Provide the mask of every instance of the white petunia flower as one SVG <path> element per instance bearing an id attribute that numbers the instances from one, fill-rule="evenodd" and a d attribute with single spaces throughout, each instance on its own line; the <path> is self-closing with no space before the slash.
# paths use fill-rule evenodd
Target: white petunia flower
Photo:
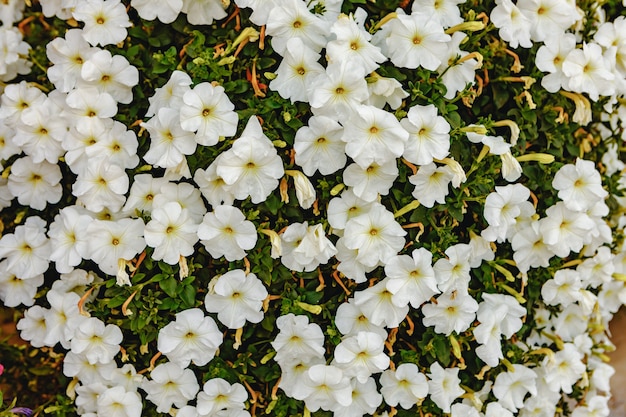
<path id="1" fill-rule="evenodd" d="M 103 415 L 125 417 L 140 417 L 142 413 L 143 405 L 141 396 L 136 391 L 126 391 L 123 387 L 118 386 L 109 388 L 97 395 L 96 409 L 97 415 Z"/>
<path id="2" fill-rule="evenodd" d="M 130 219 L 126 218 L 115 221 L 110 221 L 94 220 L 87 226 L 86 233 L 89 237 L 86 253 L 80 253 L 84 259 L 91 259 L 98 264 L 99 268 L 105 273 L 111 275 L 117 275 L 118 269 L 119 259 L 130 260 L 143 251 L 146 245 L 143 235 L 145 226 L 142 219 Z"/>
<path id="3" fill-rule="evenodd" d="M 18 201 L 21 205 L 29 206 L 38 210 L 44 210 L 49 203 L 53 204 L 57 203 L 61 199 L 63 190 L 60 182 L 62 178 L 62 174 L 59 166 L 46 161 L 42 161 L 35 163 L 31 157 L 25 156 L 15 161 L 11 167 L 7 185 L 9 191 L 13 197 L 17 197 Z"/>
<path id="4" fill-rule="evenodd" d="M 183 0 L 169 0 L 161 1 L 157 4 L 150 0 L 131 0 L 131 6 L 136 9 L 141 18 L 147 20 L 153 20 L 157 19 L 163 23 L 169 24 L 175 21 L 183 7 Z"/>
<path id="5" fill-rule="evenodd" d="M 410 363 L 401 363 L 395 370 L 387 370 L 380 376 L 380 382 L 382 386 L 381 391 L 385 401 L 389 405 L 393 407 L 400 405 L 404 409 L 409 409 L 422 400 L 428 395 L 429 387 L 428 383 L 424 374 L 419 371 L 417 365 Z"/>
<path id="6" fill-rule="evenodd" d="M 386 210 L 384 206 L 374 205 L 368 212 L 350 219 L 346 224 L 344 232 L 344 243 L 347 248 L 352 249 L 358 249 L 357 259 L 366 266 L 373 266 L 378 264 L 379 262 L 386 263 L 402 249 L 405 243 L 405 239 L 406 231 L 396 222 L 392 213 Z"/>
<path id="7" fill-rule="evenodd" d="M 198 228 L 197 233 L 202 243 L 213 258 L 217 259 L 223 256 L 229 261 L 242 260 L 246 255 L 246 251 L 252 249 L 256 245 L 257 239 L 257 234 L 256 229 L 253 223 L 247 220 L 241 210 L 235 207 L 226 205 L 221 205 L 215 207 L 213 212 L 206 214 Z"/>
<path id="8" fill-rule="evenodd" d="M 434 295 L 440 293 L 435 276 L 435 272 L 432 266 L 432 253 L 424 248 L 414 249 L 411 255 L 398 255 L 390 259 L 385 266 L 385 274 L 388 278 L 387 288 L 393 295 L 392 299 L 396 305 L 403 306 L 410 304 L 414 308 L 419 308 L 422 304 L 430 299 Z"/>
<path id="9" fill-rule="evenodd" d="M 274 359 L 282 366 L 299 361 L 303 361 L 307 362 L 312 359 L 323 358 L 325 352 L 324 345 L 324 335 L 319 325 L 315 323 L 309 323 L 308 317 L 304 315 L 296 315 L 290 313 L 276 318 L 276 326 L 279 330 L 279 332 L 274 340 L 270 343 L 276 352 Z"/>
<path id="10" fill-rule="evenodd" d="M 73 336 L 71 340 L 71 351 L 76 354 L 84 354 L 90 364 L 111 362 L 116 354 L 120 351 L 120 344 L 123 338 L 122 332 L 119 327 L 113 324 L 107 324 L 94 317 L 90 317 L 83 320 L 76 328 Z"/>
<path id="11" fill-rule="evenodd" d="M 216 173 L 221 177 L 238 200 L 243 200 L 250 196 L 253 203 L 257 204 L 265 200 L 278 185 L 278 179 L 284 175 L 283 163 L 272 143 L 263 132 L 257 116 L 251 116 L 241 136 L 233 144 L 232 148 L 220 154 L 214 163 L 217 163 Z"/>
<path id="12" fill-rule="evenodd" d="M 460 396 L 466 392 L 460 385 L 461 380 L 458 376 L 459 368 L 443 368 L 438 362 L 434 362 L 430 368 L 428 385 L 430 398 L 445 413 L 449 413 L 452 403 Z"/>
<path id="13" fill-rule="evenodd" d="M 386 288 L 390 278 L 385 278 L 376 284 L 363 290 L 355 292 L 354 297 L 354 302 L 356 306 L 360 308 L 366 318 L 373 324 L 377 326 L 384 326 L 390 328 L 397 328 L 405 318 L 409 311 L 408 305 L 401 307 L 393 303 L 392 299 L 393 294 Z"/>
<path id="14" fill-rule="evenodd" d="M 238 115 L 234 110 L 234 106 L 225 93 L 224 88 L 218 85 L 214 86 L 206 81 L 197 85 L 192 89 L 184 93 L 183 99 L 183 103 L 180 109 L 180 126 L 186 131 L 196 133 L 195 139 L 198 144 L 206 146 L 211 146 L 217 144 L 220 138 L 225 136 L 228 137 L 232 136 L 236 133 L 238 121 Z"/>
<path id="15" fill-rule="evenodd" d="M 199 386 L 194 372 L 190 369 L 184 369 L 175 363 L 170 362 L 157 365 L 150 373 L 151 379 L 145 381 L 142 385 L 142 389 L 148 394 L 147 399 L 157 406 L 157 412 L 161 413 L 165 413 L 169 412 L 173 405 L 180 408 L 187 404 L 188 401 L 194 399 L 199 390 Z"/>
<path id="16" fill-rule="evenodd" d="M 100 50 L 90 55 L 88 59 L 83 63 L 81 70 L 81 79 L 77 83 L 79 87 L 88 86 L 94 86 L 101 92 L 109 93 L 117 102 L 127 104 L 133 100 L 132 88 L 138 84 L 139 80 L 139 73 L 136 67 L 132 66 L 124 56 L 120 55 L 112 55 L 108 50 Z"/>
<path id="17" fill-rule="evenodd" d="M 332 364 L 344 370 L 344 375 L 355 378 L 361 383 L 365 383 L 372 374 L 379 373 L 383 371 L 389 367 L 389 357 L 383 352 L 385 339 L 375 332 L 359 332 L 355 335 L 349 336 L 343 339 L 336 347 L 334 353 L 334 359 Z"/>
<path id="18" fill-rule="evenodd" d="M 71 15 L 77 20 L 85 23 L 82 35 L 91 45 L 107 45 L 116 44 L 123 41 L 127 35 L 127 28 L 132 25 L 126 12 L 126 9 L 120 0 L 86 0 L 78 2 Z"/>
<path id="19" fill-rule="evenodd" d="M 303 43 L 316 52 L 320 52 L 322 48 L 326 45 L 326 37 L 329 29 L 327 24 L 319 17 L 308 10 L 305 2 L 301 0 L 284 0 L 280 2 L 276 1 L 274 6 L 268 15 L 266 24 L 267 35 L 271 36 L 272 49 L 282 56 L 286 49 L 286 45 L 289 39 L 298 38 L 302 39 Z"/>
<path id="20" fill-rule="evenodd" d="M 193 308 L 176 313 L 176 319 L 160 329 L 157 341 L 158 350 L 167 356 L 170 361 L 186 368 L 192 362 L 199 367 L 208 363 L 214 356 L 222 342 L 223 337 L 214 320 L 206 315 L 198 308 Z"/>
<path id="21" fill-rule="evenodd" d="M 304 401 L 307 408 L 312 411 L 316 411 L 320 409 L 333 411 L 337 406 L 349 406 L 352 402 L 352 390 L 349 378 L 345 375 L 341 369 L 331 365 L 325 365 L 321 364 L 311 366 L 302 379 L 303 388 L 306 394 Z"/>
<path id="22" fill-rule="evenodd" d="M 115 164 L 111 164 L 104 156 L 92 161 L 86 166 L 84 171 L 78 175 L 76 182 L 72 186 L 72 192 L 74 196 L 78 197 L 78 201 L 82 204 L 89 210 L 93 212 L 97 212 L 107 209 L 114 211 L 119 211 L 125 202 L 125 198 L 124 194 L 128 191 L 129 183 L 129 179 L 127 174 L 124 169 Z"/>
<path id="23" fill-rule="evenodd" d="M 227 16 L 225 9 L 226 3 L 218 0 L 183 0 L 182 12 L 187 14 L 187 20 L 193 25 L 208 25 L 212 24 L 214 20 L 220 20 Z"/>
<path id="24" fill-rule="evenodd" d="M 449 336 L 454 331 L 458 334 L 468 329 L 475 319 L 478 308 L 478 303 L 471 296 L 461 293 L 444 293 L 437 298 L 437 304 L 429 303 L 422 306 L 422 313 L 424 314 L 423 323 L 426 326 L 434 326 L 435 332 Z"/>
<path id="25" fill-rule="evenodd" d="M 26 279 L 33 278 L 45 272 L 49 266 L 49 258 L 51 250 L 49 239 L 45 235 L 46 222 L 38 216 L 32 216 L 27 218 L 25 224 L 16 227 L 14 233 L 5 234 L 0 239 L 0 259 L 6 258 L 6 261 L 2 263 L 3 267 L 3 273 L 10 273 L 21 279 Z"/>
<path id="26" fill-rule="evenodd" d="M 307 102 L 309 98 L 308 89 L 314 78 L 325 71 L 324 67 L 318 62 L 320 55 L 304 43 L 299 37 L 291 38 L 287 41 L 282 61 L 276 71 L 276 78 L 270 81 L 269 88 L 279 93 L 283 98 L 288 99 L 293 103 L 297 101 Z"/>
<path id="27" fill-rule="evenodd" d="M 158 260 L 162 260 L 170 265 L 174 265 L 178 263 L 181 256 L 184 257 L 194 254 L 194 246 L 198 239 L 197 233 L 198 225 L 191 217 L 187 209 L 181 207 L 179 203 L 175 202 L 169 202 L 154 209 L 151 214 L 151 220 L 146 224 L 144 234 L 145 240 L 147 245 L 155 249 L 152 255 L 153 259 Z"/>
<path id="28" fill-rule="evenodd" d="M 552 187 L 559 191 L 557 196 L 562 199 L 567 208 L 574 211 L 584 211 L 590 208 L 599 201 L 607 197 L 608 193 L 602 186 L 602 180 L 600 174 L 596 169 L 594 161 L 585 160 L 577 158 L 575 164 L 567 164 L 561 167 L 556 173 L 552 182 Z"/>
<path id="29" fill-rule="evenodd" d="M 386 42 L 391 62 L 400 67 L 415 69 L 421 67 L 433 71 L 439 67 L 446 52 L 446 43 L 450 41 L 450 36 L 444 33 L 443 25 L 437 20 L 428 15 L 420 13 L 414 13 L 410 15 L 399 15 L 388 23 L 389 33 Z"/>
<path id="30" fill-rule="evenodd" d="M 243 410 L 245 405 L 244 402 L 248 399 L 248 395 L 243 385 L 239 383 L 231 384 L 221 378 L 212 378 L 205 382 L 203 389 L 197 396 L 197 411 L 202 415 L 217 415 L 216 413 L 221 410 Z"/>
<path id="31" fill-rule="evenodd" d="M 205 307 L 208 312 L 217 313 L 219 321 L 230 329 L 235 329 L 242 328 L 247 320 L 252 323 L 258 323 L 263 319 L 264 315 L 262 310 L 263 300 L 269 295 L 262 282 L 252 273 L 247 274 L 242 270 L 232 270 L 218 277 L 210 289 L 205 298 Z"/>
<path id="32" fill-rule="evenodd" d="M 496 378 L 492 391 L 495 396 L 503 407 L 515 413 L 523 406 L 525 396 L 529 393 L 533 396 L 538 394 L 536 383 L 537 376 L 536 372 L 532 369 L 523 365 L 517 364 L 512 364 L 513 370 L 500 373 Z"/>
<path id="33" fill-rule="evenodd" d="M 449 192 L 449 186 L 453 178 L 453 174 L 447 166 L 437 167 L 435 163 L 431 163 L 420 167 L 416 174 L 409 177 L 409 182 L 415 186 L 412 196 L 416 198 L 420 203 L 426 207 L 433 207 L 435 203 L 444 204 L 445 198 Z"/>
<path id="34" fill-rule="evenodd" d="M 180 115 L 178 111 L 163 106 L 153 118 L 146 122 L 140 125 L 150 133 L 150 149 L 144 154 L 143 159 L 148 163 L 155 166 L 163 168 L 174 168 L 184 160 L 186 155 L 192 155 L 196 150 L 197 145 L 194 134 L 183 129 L 180 125 Z"/>
<path id="35" fill-rule="evenodd" d="M 426 106 L 416 105 L 410 108 L 407 114 L 407 117 L 401 120 L 402 127 L 409 133 L 409 137 L 402 155 L 407 161 L 419 165 L 426 165 L 432 163 L 434 159 L 443 159 L 448 155 L 450 146 L 450 126 L 446 120 L 441 116 L 439 116 L 435 106 L 431 104 Z"/>

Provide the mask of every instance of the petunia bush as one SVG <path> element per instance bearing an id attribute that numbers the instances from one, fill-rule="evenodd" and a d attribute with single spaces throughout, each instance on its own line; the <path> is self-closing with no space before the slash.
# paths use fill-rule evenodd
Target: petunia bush
<path id="1" fill-rule="evenodd" d="M 626 3 L 552 0 L 380 0 L 163 0 L 12 0 L 0 2 L 0 221 L 0 295 L 6 319 L 15 323 L 21 339 L 1 343 L 3 415 L 34 412 L 39 415 L 224 417 L 229 416 L 523 416 L 608 416 L 612 368 L 606 354 L 613 349 L 607 325 L 626 299 L 625 209 Z"/>

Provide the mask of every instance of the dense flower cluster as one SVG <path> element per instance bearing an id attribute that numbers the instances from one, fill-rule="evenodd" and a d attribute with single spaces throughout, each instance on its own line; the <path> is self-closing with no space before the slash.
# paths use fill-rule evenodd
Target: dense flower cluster
<path id="1" fill-rule="evenodd" d="M 626 300 L 626 256 L 622 249 L 624 168 L 619 146 L 626 137 L 626 18 L 598 5 L 555 0 L 497 0 L 480 13 L 461 0 L 384 2 L 394 8 L 355 8 L 350 1 L 206 0 L 39 0 L 41 19 L 73 22 L 45 46 L 46 67 L 35 59 L 18 23 L 29 10 L 14 0 L 0 5 L 0 81 L 0 159 L 5 169 L 0 182 L 0 206 L 11 222 L 0 240 L 0 298 L 6 307 L 25 307 L 16 328 L 30 345 L 64 351 L 63 375 L 74 380 L 70 390 L 79 416 L 134 416 L 168 413 L 181 417 L 248 416 L 263 408 L 278 415 L 328 411 L 337 416 L 389 415 L 406 410 L 463 416 L 551 416 L 558 412 L 578 417 L 608 415 L 610 365 L 603 361 L 611 344 L 606 331 L 611 317 Z M 137 55 L 133 29 L 164 31 L 170 25 L 187 37 L 179 52 L 151 54 L 156 63 L 180 59 L 159 79 Z M 218 72 L 248 58 L 243 85 Z M 203 41 L 236 20 L 236 30 L 206 46 Z M 43 68 L 47 87 L 28 78 L 34 63 Z M 493 97 L 482 100 L 491 72 L 499 75 L 491 80 Z M 536 130 L 544 111 L 554 125 Z M 257 60 L 270 62 L 264 75 L 257 74 Z"/>

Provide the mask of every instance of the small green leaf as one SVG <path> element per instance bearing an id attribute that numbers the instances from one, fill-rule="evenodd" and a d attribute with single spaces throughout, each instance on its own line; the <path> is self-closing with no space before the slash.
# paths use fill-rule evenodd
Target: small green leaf
<path id="1" fill-rule="evenodd" d="M 175 297 L 176 295 L 176 290 L 178 283 L 174 276 L 169 276 L 169 277 L 159 282 L 159 285 L 164 292 L 169 296 L 171 297 Z"/>

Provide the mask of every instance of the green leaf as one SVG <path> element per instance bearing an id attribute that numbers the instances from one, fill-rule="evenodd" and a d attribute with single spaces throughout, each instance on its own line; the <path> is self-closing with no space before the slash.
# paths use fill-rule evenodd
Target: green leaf
<path id="1" fill-rule="evenodd" d="M 172 297 L 176 297 L 176 290 L 178 283 L 174 276 L 169 276 L 169 277 L 159 282 L 160 287 L 168 296 Z"/>
<path id="2" fill-rule="evenodd" d="M 196 288 L 192 285 L 185 285 L 182 290 L 180 294 L 180 298 L 181 298 L 183 302 L 183 306 L 186 308 L 191 308 L 195 306 Z"/>

